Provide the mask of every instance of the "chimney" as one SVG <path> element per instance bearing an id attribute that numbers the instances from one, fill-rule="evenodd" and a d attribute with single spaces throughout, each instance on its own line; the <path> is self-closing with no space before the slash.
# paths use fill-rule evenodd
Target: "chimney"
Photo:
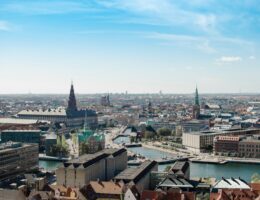
<path id="1" fill-rule="evenodd" d="M 103 188 L 104 186 L 101 180 L 98 178 L 97 180 L 98 184 L 100 184 Z"/>

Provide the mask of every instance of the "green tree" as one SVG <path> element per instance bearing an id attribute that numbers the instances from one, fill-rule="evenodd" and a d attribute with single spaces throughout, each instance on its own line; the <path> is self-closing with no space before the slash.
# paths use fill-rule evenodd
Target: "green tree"
<path id="1" fill-rule="evenodd" d="M 153 126 L 149 125 L 146 127 L 146 131 L 148 131 L 152 132 L 156 134 L 156 131 L 151 127 Z"/>
<path id="2" fill-rule="evenodd" d="M 50 151 L 52 156 L 56 156 L 63 157 L 68 155 L 69 153 L 68 147 L 65 145 L 64 146 L 60 144 L 57 144 L 53 145 Z"/>
<path id="3" fill-rule="evenodd" d="M 80 144 L 80 150 L 79 154 L 81 155 L 86 154 L 88 154 L 90 150 L 89 147 L 88 143 L 82 142 Z"/>
<path id="4" fill-rule="evenodd" d="M 170 136 L 171 134 L 171 130 L 167 128 L 163 127 L 163 128 L 158 129 L 158 134 L 163 137 L 166 136 Z"/>
<path id="5" fill-rule="evenodd" d="M 150 131 L 145 131 L 144 137 L 147 139 L 153 139 L 155 137 L 155 133 Z"/>

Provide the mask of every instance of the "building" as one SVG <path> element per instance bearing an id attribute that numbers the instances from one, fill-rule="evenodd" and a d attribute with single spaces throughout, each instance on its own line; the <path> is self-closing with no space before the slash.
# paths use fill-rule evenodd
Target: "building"
<path id="1" fill-rule="evenodd" d="M 160 191 L 154 191 L 148 190 L 144 190 L 141 195 L 141 198 L 139 199 L 144 200 L 169 200 L 167 199 L 166 198 L 166 194 Z"/>
<path id="2" fill-rule="evenodd" d="M 68 187 L 68 188 L 63 186 L 57 185 L 48 185 L 48 188 L 47 188 L 51 195 L 49 196 L 53 197 L 50 199 L 61 200 L 87 200 L 87 198 L 80 192 L 78 188 L 74 188 Z"/>
<path id="3" fill-rule="evenodd" d="M 224 154 L 228 155 L 244 157 L 251 158 L 260 158 L 260 135 L 255 135 L 251 136 L 219 136 L 215 137 L 214 142 L 214 153 L 217 154 Z"/>
<path id="4" fill-rule="evenodd" d="M 128 188 L 125 193 L 124 196 L 124 200 L 139 200 L 140 198 L 140 194 L 134 185 L 129 187 Z"/>
<path id="5" fill-rule="evenodd" d="M 26 194 L 21 190 L 5 189 L 0 189 L 0 200 L 15 200 L 13 199 L 18 200 L 27 200 Z"/>
<path id="6" fill-rule="evenodd" d="M 50 133 L 45 135 L 45 152 L 47 156 L 52 156 L 52 152 L 50 151 L 52 151 L 52 147 L 57 144 L 57 135 L 53 132 Z"/>
<path id="7" fill-rule="evenodd" d="M 226 190 L 220 190 L 217 192 L 212 192 L 210 195 L 210 200 L 234 200 L 232 199 L 239 200 L 258 200 L 260 199 L 260 195 L 255 191 L 251 189 L 230 189 Z"/>
<path id="8" fill-rule="evenodd" d="M 240 138 L 239 136 L 217 136 L 214 138 L 214 142 L 213 149 L 214 154 L 225 153 L 234 155 L 238 153 L 238 150 Z"/>
<path id="9" fill-rule="evenodd" d="M 196 193 L 194 192 L 185 192 L 181 191 L 175 192 L 177 191 L 171 191 L 167 192 L 167 193 L 160 190 L 154 191 L 145 190 L 141 195 L 141 200 L 195 200 L 196 198 Z"/>
<path id="10" fill-rule="evenodd" d="M 244 138 L 243 137 L 241 141 L 239 141 L 238 149 L 238 153 L 240 157 L 256 158 L 260 158 L 260 135 L 254 135 L 256 136 L 251 136 Z"/>
<path id="11" fill-rule="evenodd" d="M 166 128 L 171 130 L 174 131 L 176 130 L 176 126 L 177 126 L 179 125 L 175 122 L 171 122 L 165 121 L 167 122 L 161 121 L 157 121 L 153 119 L 148 119 L 146 123 L 145 122 L 145 126 L 147 123 L 147 126 L 150 126 L 157 131 L 158 129 L 162 128 Z"/>
<path id="12" fill-rule="evenodd" d="M 216 183 L 213 187 L 215 189 L 241 189 L 239 190 L 244 189 L 249 189 L 251 188 L 249 184 L 244 180 L 240 178 L 234 178 L 232 177 L 228 179 L 224 178 L 223 178 Z"/>
<path id="13" fill-rule="evenodd" d="M 119 182 L 119 181 L 123 181 L 126 184 L 131 184 L 135 185 L 135 186 L 139 193 L 140 193 L 144 190 L 146 190 L 150 188 L 150 173 L 153 171 L 158 171 L 158 163 L 155 161 L 144 161 L 141 165 L 135 168 L 128 168 L 123 171 L 116 176 L 115 176 L 113 180 Z"/>
<path id="14" fill-rule="evenodd" d="M 182 143 L 186 148 L 195 152 L 202 152 L 206 150 L 209 150 L 213 148 L 213 143 L 214 137 L 220 134 L 220 133 L 215 132 L 211 131 L 204 131 L 202 132 L 197 132 L 183 133 L 182 136 Z"/>
<path id="15" fill-rule="evenodd" d="M 190 182 L 190 181 L 184 178 L 178 177 L 174 174 L 169 174 L 158 184 L 157 188 L 167 192 L 168 191 L 172 189 L 175 189 L 177 191 L 189 191 L 193 189 L 194 187 Z"/>
<path id="16" fill-rule="evenodd" d="M 11 118 L 10 118 L 0 118 L 0 126 L 3 125 L 34 125 L 40 122 L 37 121 L 39 120 L 27 119 Z"/>
<path id="17" fill-rule="evenodd" d="M 185 147 L 190 150 L 197 152 L 209 151 L 213 150 L 214 140 L 215 136 L 247 136 L 260 134 L 260 129 L 230 129 L 228 130 L 219 130 L 209 131 L 193 132 L 183 133 L 182 138 L 182 142 Z"/>
<path id="18" fill-rule="evenodd" d="M 190 179 L 190 166 L 189 162 L 185 161 L 176 161 L 172 167 L 170 171 L 171 172 L 173 172 L 176 176 L 181 178 Z"/>
<path id="19" fill-rule="evenodd" d="M 221 108 L 221 106 L 216 104 L 212 104 L 206 103 L 203 107 L 205 108 L 203 109 L 210 110 L 220 110 Z"/>
<path id="20" fill-rule="evenodd" d="M 199 97 L 198 90 L 196 86 L 195 97 L 195 102 L 193 106 L 193 119 L 198 119 L 200 115 L 200 110 Z"/>
<path id="21" fill-rule="evenodd" d="M 96 112 L 92 110 L 86 109 L 88 110 L 78 110 L 76 102 L 76 96 L 75 98 L 74 87 L 72 83 L 69 96 L 68 105 L 66 109 L 62 107 L 60 108 L 53 109 L 49 108 L 49 109 L 23 110 L 18 113 L 17 116 L 22 119 L 29 119 L 42 120 L 54 122 L 59 122 L 66 123 L 67 126 L 71 127 L 75 127 L 83 126 L 85 119 L 85 117 L 88 123 L 91 128 L 96 128 L 98 124 L 98 121 Z"/>
<path id="22" fill-rule="evenodd" d="M 87 153 L 92 154 L 104 149 L 105 147 L 105 137 L 103 133 L 96 133 L 86 127 L 84 127 L 84 130 L 78 134 L 79 153 L 79 155 L 81 155 Z"/>
<path id="23" fill-rule="evenodd" d="M 194 120 L 183 121 L 179 122 L 180 127 L 181 125 L 182 131 L 183 132 L 189 132 L 200 131 L 204 131 L 209 129 L 209 121 L 207 120 L 200 120 L 192 119 Z"/>
<path id="24" fill-rule="evenodd" d="M 104 106 L 110 106 L 110 99 L 109 95 L 104 95 L 106 96 L 102 96 L 100 102 L 101 105 Z"/>
<path id="25" fill-rule="evenodd" d="M 29 144 L 13 142 L 7 142 L 9 143 L 4 143 L 0 144 L 0 179 L 4 179 L 17 174 L 26 172 L 31 170 L 37 168 L 38 164 L 38 144 Z"/>
<path id="26" fill-rule="evenodd" d="M 122 200 L 124 199 L 125 185 L 123 182 L 104 181 L 103 181 L 90 181 L 90 183 L 85 187 L 81 189 L 82 193 L 86 194 L 88 200 L 96 200 L 100 199 L 109 200 Z"/>
<path id="27" fill-rule="evenodd" d="M 64 163 L 56 170 L 57 180 L 57 185 L 63 185 L 67 187 L 78 187 L 80 188 L 90 183 L 90 181 L 95 181 L 98 179 L 101 181 L 109 180 L 127 168 L 127 150 L 122 148 L 123 149 L 107 149 L 98 152 L 94 154 L 86 154 L 81 156 L 77 158 Z"/>
<path id="28" fill-rule="evenodd" d="M 15 142 L 30 143 L 36 143 L 40 144 L 41 140 L 41 134 L 43 134 L 44 133 L 40 130 L 3 130 L 5 131 L 1 131 L 1 142 L 5 143 L 6 142 L 11 141 Z"/>

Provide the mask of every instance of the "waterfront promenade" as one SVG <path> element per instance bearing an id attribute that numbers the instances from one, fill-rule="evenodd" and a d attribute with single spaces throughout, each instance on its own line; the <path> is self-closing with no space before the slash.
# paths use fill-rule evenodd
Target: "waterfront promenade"
<path id="1" fill-rule="evenodd" d="M 231 176 L 237 176 L 237 173 L 246 180 L 250 181 L 253 174 L 257 172 L 259 173 L 260 163 L 255 164 L 255 160 L 245 159 L 241 161 L 239 159 L 241 158 L 225 158 L 230 160 L 228 161 L 223 161 L 223 157 L 219 158 L 213 155 L 205 154 L 198 155 L 192 154 L 187 154 L 191 163 L 191 177 L 215 177 L 220 180 L 222 176 L 230 177 Z M 185 152 L 181 152 L 168 149 L 158 146 L 161 143 L 155 142 L 147 142 L 142 144 L 142 147 L 138 147 L 128 148 L 128 155 L 138 155 L 139 153 L 140 158 L 145 156 L 147 158 L 139 159 L 136 161 L 130 162 L 129 165 L 136 165 L 140 164 L 139 161 L 142 162 L 147 159 L 158 160 L 162 160 L 163 157 L 168 159 L 182 155 L 185 155 Z M 108 130 L 106 134 L 106 146 L 112 148 L 122 148 L 121 144 L 117 144 L 116 142 L 122 143 L 121 138 L 118 138 L 117 141 L 113 141 L 112 138 L 118 134 L 122 133 L 122 129 L 120 127 L 116 127 Z M 47 170 L 54 170 L 62 162 L 56 161 L 50 161 L 40 160 L 39 165 L 43 168 Z M 162 171 L 168 166 L 172 166 L 172 163 L 159 164 L 159 170 Z M 127 141 L 129 139 L 123 136 L 123 142 Z"/>
<path id="2" fill-rule="evenodd" d="M 195 154 L 194 152 L 189 151 L 186 149 L 175 148 L 175 150 L 168 146 L 164 145 L 160 142 L 156 141 L 157 142 L 142 142 L 142 147 L 156 150 L 162 152 L 168 153 L 175 157 L 180 158 L 187 158 L 192 162 L 196 163 L 215 164 L 237 163 L 243 163 L 260 164 L 260 159 L 247 158 L 229 157 L 221 156 L 217 156 L 212 154 L 206 153 Z M 126 128 L 127 127 L 122 127 L 120 130 L 116 131 L 112 131 L 111 134 L 108 134 L 108 138 L 107 143 L 108 144 L 116 148 L 121 147 L 123 147 L 119 144 L 114 143 L 115 138 L 120 138 L 120 135 L 123 135 L 123 133 Z M 131 148 L 129 148 L 128 151 L 131 152 Z"/>

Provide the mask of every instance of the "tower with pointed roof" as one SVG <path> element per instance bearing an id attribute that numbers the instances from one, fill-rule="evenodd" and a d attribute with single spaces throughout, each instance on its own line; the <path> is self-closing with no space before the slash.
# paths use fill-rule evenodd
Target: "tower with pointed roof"
<path id="1" fill-rule="evenodd" d="M 195 105 L 199 105 L 197 106 L 201 105 L 199 103 L 199 96 L 197 87 L 196 85 L 195 96 Z"/>
<path id="2" fill-rule="evenodd" d="M 71 85 L 69 97 L 67 109 L 67 113 L 72 113 L 76 111 L 77 111 L 76 98 L 75 96 L 73 82 Z"/>
<path id="3" fill-rule="evenodd" d="M 194 119 L 198 119 L 200 115 L 200 107 L 199 98 L 198 89 L 196 85 L 195 96 L 195 101 L 193 107 L 193 117 Z"/>

